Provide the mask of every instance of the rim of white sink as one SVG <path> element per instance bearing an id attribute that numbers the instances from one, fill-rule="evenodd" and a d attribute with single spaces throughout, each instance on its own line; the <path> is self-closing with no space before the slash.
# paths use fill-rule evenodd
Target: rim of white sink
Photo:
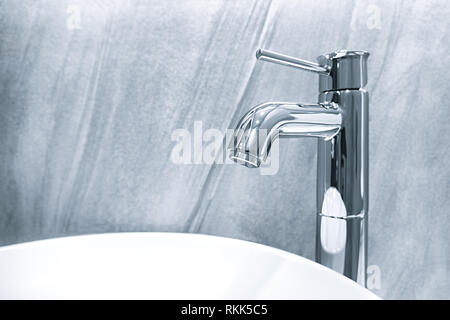
<path id="1" fill-rule="evenodd" d="M 314 273 L 320 273 L 327 281 L 331 281 L 330 286 L 335 285 L 341 286 L 347 292 L 352 294 L 341 297 L 344 299 L 380 299 L 375 294 L 348 278 L 334 271 L 308 259 L 286 251 L 265 245 L 250 241 L 212 235 L 204 234 L 164 232 L 115 232 L 113 233 L 107 233 L 89 234 L 69 236 L 46 239 L 8 245 L 0 247 L 0 262 L 3 254 L 10 253 L 15 251 L 30 250 L 33 255 L 35 251 L 44 250 L 61 250 L 61 246 L 74 246 L 84 243 L 89 242 L 89 248 L 103 250 L 105 241 L 114 241 L 118 244 L 136 241 L 152 241 L 156 240 L 167 241 L 181 241 L 184 243 L 191 242 L 191 244 L 205 247 L 205 254 L 209 253 L 208 249 L 215 248 L 225 247 L 251 252 L 253 251 L 278 257 L 282 261 L 298 263 L 299 267 L 311 270 L 315 269 Z M 269 297 L 272 299 L 296 299 L 296 297 Z M 342 299 L 337 295 L 326 296 L 326 299 Z M 202 297 L 195 297 L 192 299 L 205 299 Z M 244 259 L 251 259 L 251 257 L 244 257 Z M 248 299 L 260 299 L 260 297 L 253 298 Z"/>

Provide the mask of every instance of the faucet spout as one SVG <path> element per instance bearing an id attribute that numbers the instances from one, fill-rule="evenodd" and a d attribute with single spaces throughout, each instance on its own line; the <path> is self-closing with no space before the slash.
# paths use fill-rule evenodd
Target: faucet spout
<path id="1" fill-rule="evenodd" d="M 342 111 L 337 104 L 329 102 L 314 104 L 306 104 L 279 102 L 269 102 L 258 105 L 253 108 L 242 117 L 235 129 L 229 149 L 230 158 L 236 162 L 250 168 L 257 168 L 267 159 L 272 145 L 275 140 L 280 137 L 317 137 L 326 140 L 331 139 L 339 133 L 342 123 Z"/>

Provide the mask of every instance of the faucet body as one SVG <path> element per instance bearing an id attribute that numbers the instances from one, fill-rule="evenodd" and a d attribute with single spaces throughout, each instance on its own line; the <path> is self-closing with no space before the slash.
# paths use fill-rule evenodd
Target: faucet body
<path id="1" fill-rule="evenodd" d="M 367 71 L 366 64 L 368 53 L 363 51 L 338 51 L 318 58 L 319 64 L 314 63 L 268 51 L 258 50 L 257 55 L 259 59 L 311 71 L 319 74 L 319 93 L 318 103 L 310 104 L 275 102 L 261 104 L 251 109 L 238 123 L 233 138 L 230 157 L 237 162 L 251 168 L 258 167 L 266 160 L 275 139 L 286 137 L 318 137 L 317 172 L 317 194 L 316 261 L 350 278 L 364 286 L 366 282 L 367 248 L 368 194 L 368 93 L 363 88 L 367 82 Z"/>
<path id="2" fill-rule="evenodd" d="M 317 208 L 316 251 L 316 261 L 339 272 L 365 286 L 366 280 L 367 248 L 368 194 L 368 93 L 362 89 L 332 91 L 320 94 L 319 101 L 332 101 L 338 104 L 342 113 L 342 122 L 339 132 L 329 140 L 318 139 L 317 167 L 317 183 L 316 188 Z"/>

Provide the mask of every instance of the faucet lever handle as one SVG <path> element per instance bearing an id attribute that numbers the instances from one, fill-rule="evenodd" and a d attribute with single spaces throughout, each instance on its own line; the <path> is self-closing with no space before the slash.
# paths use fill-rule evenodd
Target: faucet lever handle
<path id="1" fill-rule="evenodd" d="M 329 75 L 331 70 L 330 66 L 326 65 L 320 65 L 316 63 L 289 56 L 268 50 L 258 49 L 256 52 L 256 57 L 257 59 L 274 63 L 304 70 L 321 74 L 322 75 Z"/>

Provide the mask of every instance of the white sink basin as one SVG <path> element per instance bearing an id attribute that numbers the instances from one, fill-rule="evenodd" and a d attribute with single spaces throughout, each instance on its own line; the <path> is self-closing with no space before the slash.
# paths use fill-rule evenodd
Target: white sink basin
<path id="1" fill-rule="evenodd" d="M 377 299 L 375 295 L 343 276 L 307 259 L 273 248 L 245 241 L 202 235 L 166 233 L 113 233 L 52 239 L 2 247 L 0 251 L 0 299 L 7 299 Z"/>

